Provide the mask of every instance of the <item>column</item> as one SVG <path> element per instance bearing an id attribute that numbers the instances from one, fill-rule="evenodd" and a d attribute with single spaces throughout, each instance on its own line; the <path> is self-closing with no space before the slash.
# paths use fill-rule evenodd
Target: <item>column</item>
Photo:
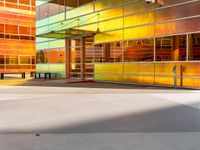
<path id="1" fill-rule="evenodd" d="M 83 37 L 81 37 L 81 79 L 84 80 L 85 79 L 86 67 L 86 58 L 85 53 L 86 55 L 85 42 L 85 38 Z"/>
<path id="2" fill-rule="evenodd" d="M 173 57 L 172 57 L 174 61 L 179 61 L 180 49 L 180 36 L 179 35 L 174 37 L 174 42 L 173 47 L 174 45 L 173 53 Z"/>
<path id="3" fill-rule="evenodd" d="M 71 58 L 70 60 L 71 56 L 70 44 L 70 40 L 67 40 L 66 38 L 65 43 L 65 64 L 66 68 L 65 66 L 66 70 L 66 78 L 69 79 L 70 77 L 70 62 Z"/>

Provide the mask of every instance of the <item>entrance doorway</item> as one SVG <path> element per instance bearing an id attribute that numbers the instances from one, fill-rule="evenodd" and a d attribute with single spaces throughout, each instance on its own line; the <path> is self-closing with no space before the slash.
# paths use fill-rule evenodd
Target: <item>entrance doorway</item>
<path id="1" fill-rule="evenodd" d="M 69 57 L 67 64 L 69 69 L 67 69 L 68 78 L 75 79 L 93 79 L 94 77 L 94 38 L 92 37 L 78 37 L 80 38 L 76 38 L 68 40 L 67 41 L 67 46 L 66 46 L 68 51 L 70 51 L 66 54 L 70 56 Z"/>

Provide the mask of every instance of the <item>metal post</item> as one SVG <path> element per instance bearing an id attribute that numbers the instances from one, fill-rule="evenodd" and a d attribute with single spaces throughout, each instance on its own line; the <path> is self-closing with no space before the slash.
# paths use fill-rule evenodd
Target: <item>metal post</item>
<path id="1" fill-rule="evenodd" d="M 187 34 L 187 45 L 186 56 L 186 60 L 188 63 L 189 59 L 189 34 Z"/>
<path id="2" fill-rule="evenodd" d="M 182 64 L 180 67 L 180 85 L 182 88 L 183 84 L 183 78 L 184 66 Z"/>
<path id="3" fill-rule="evenodd" d="M 64 8 L 65 13 L 64 11 L 65 16 L 65 20 L 67 20 L 67 13 L 66 15 L 67 11 L 67 8 L 66 10 L 67 5 L 66 0 L 64 0 L 64 4 L 65 10 Z"/>
<path id="4" fill-rule="evenodd" d="M 176 64 L 173 68 L 174 78 L 174 89 L 178 88 L 177 87 L 177 67 Z"/>
<path id="5" fill-rule="evenodd" d="M 37 79 L 37 72 L 35 72 L 35 79 Z"/>

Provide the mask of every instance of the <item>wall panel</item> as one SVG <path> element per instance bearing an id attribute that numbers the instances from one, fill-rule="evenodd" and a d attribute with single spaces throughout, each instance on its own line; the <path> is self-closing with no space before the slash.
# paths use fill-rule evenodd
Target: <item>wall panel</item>
<path id="1" fill-rule="evenodd" d="M 95 41 L 96 43 L 109 42 L 114 41 L 118 41 L 123 39 L 123 30 L 118 30 L 116 31 L 106 32 L 98 34 L 95 36 Z"/>
<path id="2" fill-rule="evenodd" d="M 195 18 L 179 20 L 177 21 L 168 22 L 159 24 L 158 23 L 155 27 L 156 32 L 155 32 L 157 36 L 167 35 L 172 34 L 178 34 L 186 32 L 191 32 L 200 31 L 200 17 L 195 17 Z"/>
<path id="3" fill-rule="evenodd" d="M 165 62 L 161 63 L 135 63 L 113 64 L 95 64 L 95 80 L 111 81 L 133 83 L 158 85 L 165 86 L 174 86 L 174 77 L 173 68 L 176 64 L 177 70 L 177 79 L 176 86 L 187 87 L 200 88 L 200 81 L 199 74 L 200 70 L 198 66 L 200 66 L 200 62 L 187 62 L 177 63 L 169 62 L 163 63 Z"/>
<path id="4" fill-rule="evenodd" d="M 124 40 L 132 39 L 137 38 L 135 39 L 139 38 L 143 38 L 150 37 L 154 36 L 154 26 L 152 25 L 148 25 L 150 26 L 143 26 L 139 27 L 131 28 L 124 29 Z"/>

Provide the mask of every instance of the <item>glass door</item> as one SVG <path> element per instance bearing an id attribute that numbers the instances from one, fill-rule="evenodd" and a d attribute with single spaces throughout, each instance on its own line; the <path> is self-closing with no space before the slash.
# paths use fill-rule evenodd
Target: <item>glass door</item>
<path id="1" fill-rule="evenodd" d="M 81 63 L 81 39 L 73 39 L 71 40 L 70 41 L 70 48 L 69 46 L 70 52 L 70 56 L 71 54 L 70 59 L 70 78 L 75 78 L 76 80 L 76 78 L 80 79 L 81 77 L 82 70 Z"/>
<path id="2" fill-rule="evenodd" d="M 88 38 L 83 38 L 71 39 L 70 42 L 69 46 L 70 52 L 70 78 L 79 79 L 93 79 L 94 77 L 94 50 L 93 37 L 86 37 Z"/>

